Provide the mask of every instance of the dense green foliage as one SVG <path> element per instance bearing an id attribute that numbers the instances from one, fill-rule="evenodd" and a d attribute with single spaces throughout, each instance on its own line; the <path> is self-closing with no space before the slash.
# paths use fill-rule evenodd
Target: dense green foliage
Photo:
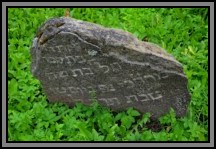
<path id="1" fill-rule="evenodd" d="M 39 26 L 49 18 L 63 16 L 66 9 L 48 8 L 42 8 L 38 9 L 34 8 L 9 8 L 8 11 L 8 141 L 37 141 L 41 140 L 46 141 L 53 140 L 72 141 L 76 140 L 105 141 L 111 140 L 116 141 L 195 141 L 208 140 L 208 16 L 208 9 L 202 8 L 197 9 L 181 8 L 111 8 L 80 8 L 70 9 L 73 18 L 79 19 L 103 25 L 103 26 L 122 29 L 131 32 L 141 40 L 146 36 L 149 41 L 157 44 L 165 49 L 183 64 L 185 73 L 189 79 L 188 86 L 192 98 L 187 116 L 180 119 L 175 119 L 175 113 L 172 109 L 170 113 L 160 118 L 158 122 L 150 121 L 148 112 L 143 115 L 131 108 L 120 113 L 114 113 L 109 109 L 101 106 L 96 102 L 90 107 L 84 105 L 79 103 L 73 108 L 69 108 L 66 105 L 59 103 L 52 104 L 48 103 L 47 98 L 42 89 L 39 81 L 33 77 L 30 71 L 31 58 L 30 51 L 32 40 Z M 96 94 L 92 94 L 92 99 L 96 99 Z"/>

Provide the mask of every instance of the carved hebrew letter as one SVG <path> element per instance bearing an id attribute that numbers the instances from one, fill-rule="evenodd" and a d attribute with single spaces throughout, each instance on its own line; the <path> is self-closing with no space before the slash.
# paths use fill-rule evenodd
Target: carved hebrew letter
<path id="1" fill-rule="evenodd" d="M 59 74 L 60 79 L 61 78 L 68 77 L 68 72 L 66 71 L 60 71 Z"/>
<path id="2" fill-rule="evenodd" d="M 124 83 L 127 84 L 129 84 L 129 86 L 127 85 L 127 88 L 132 88 L 136 85 L 132 82 L 134 81 L 129 80 L 125 80 Z"/>
<path id="3" fill-rule="evenodd" d="M 100 84 L 99 86 L 98 84 L 99 91 L 100 89 L 102 93 L 103 91 L 103 93 L 107 91 L 107 89 L 106 85 Z"/>
<path id="4" fill-rule="evenodd" d="M 165 73 L 158 74 L 154 73 L 153 72 L 154 77 L 155 75 L 157 79 L 160 80 L 168 77 L 169 76 Z"/>
<path id="5" fill-rule="evenodd" d="M 77 94 L 78 92 L 76 88 L 77 87 L 71 87 L 73 86 L 69 87 L 68 88 L 71 94 Z"/>
<path id="6" fill-rule="evenodd" d="M 136 101 L 134 102 L 138 101 L 137 96 L 135 95 L 131 95 L 129 96 L 125 96 L 127 100 L 126 102 L 129 103 L 133 102 Z"/>
<path id="7" fill-rule="evenodd" d="M 66 93 L 67 89 L 66 87 L 60 87 L 59 89 L 58 87 L 58 91 L 61 95 L 62 94 Z"/>
<path id="8" fill-rule="evenodd" d="M 75 56 L 77 63 L 85 63 L 87 61 L 82 57 L 84 56 Z"/>
<path id="9" fill-rule="evenodd" d="M 92 65 L 96 63 L 95 60 L 96 59 L 89 59 L 91 60 L 87 60 L 87 63 L 90 65 Z"/>
<path id="10" fill-rule="evenodd" d="M 66 49 L 65 47 L 66 52 L 71 52 L 73 50 L 73 46 L 69 45 L 66 45 Z"/>
<path id="11" fill-rule="evenodd" d="M 63 62 L 64 58 L 62 57 L 56 57 L 56 60 L 57 64 L 63 64 Z"/>
<path id="12" fill-rule="evenodd" d="M 80 75 L 83 75 L 83 73 L 81 69 L 74 69 L 72 70 L 71 68 L 71 70 L 73 74 L 73 75 L 71 76 L 76 77 L 80 74 Z M 79 73 L 79 74 L 77 73 L 78 71 Z"/>
<path id="13" fill-rule="evenodd" d="M 116 90 L 113 85 L 114 84 L 110 84 L 109 86 L 108 84 L 108 91 L 116 91 Z"/>
<path id="14" fill-rule="evenodd" d="M 58 52 L 62 52 L 63 45 L 58 45 L 60 46 L 56 46 L 56 48 Z"/>
<path id="15" fill-rule="evenodd" d="M 99 90 L 102 90 L 100 91 L 104 93 L 105 92 L 109 92 L 116 91 L 116 90 L 112 84 L 106 85 L 101 84 L 99 85 L 98 86 Z"/>
<path id="16" fill-rule="evenodd" d="M 137 95 L 143 98 L 139 101 L 143 102 L 148 101 L 150 100 L 148 96 L 145 94 L 139 94 L 141 95 Z"/>
<path id="17" fill-rule="evenodd" d="M 88 93 L 88 89 L 85 87 L 81 87 L 80 89 L 84 92 Z"/>
<path id="18" fill-rule="evenodd" d="M 109 71 L 109 67 L 106 65 L 102 65 L 98 62 L 95 62 L 95 64 L 97 64 L 99 68 L 104 70 L 104 73 L 108 73 Z"/>
<path id="19" fill-rule="evenodd" d="M 117 83 L 120 87 L 124 87 L 124 83 L 123 82 L 119 82 Z"/>
<path id="20" fill-rule="evenodd" d="M 52 87 L 48 88 L 48 90 L 55 94 L 56 94 L 56 89 L 54 88 L 50 88 Z"/>
<path id="21" fill-rule="evenodd" d="M 84 75 L 93 75 L 93 73 L 91 69 L 92 68 L 82 68 L 82 69 L 84 72 L 83 71 Z M 85 71 L 86 71 L 86 72 L 85 73 Z"/>
<path id="22" fill-rule="evenodd" d="M 137 83 L 141 83 L 139 82 L 144 83 L 144 81 L 142 77 L 137 77 L 132 79 L 134 80 L 132 81 L 137 81 Z"/>
<path id="23" fill-rule="evenodd" d="M 56 64 L 57 63 L 55 58 L 53 57 L 47 57 L 47 61 L 52 64 Z"/>
<path id="24" fill-rule="evenodd" d="M 108 101 L 104 98 L 101 98 L 97 100 L 102 101 L 105 103 L 107 104 L 105 105 L 109 105 Z"/>
<path id="25" fill-rule="evenodd" d="M 88 86 L 87 88 L 89 93 L 95 90 L 94 89 L 92 86 Z"/>
<path id="26" fill-rule="evenodd" d="M 67 64 L 75 63 L 75 60 L 73 56 L 65 56 L 66 61 L 67 59 Z"/>
<path id="27" fill-rule="evenodd" d="M 148 94 L 151 99 L 154 100 L 161 99 L 162 97 L 162 95 L 160 91 L 155 91 L 154 93 L 150 93 Z"/>
<path id="28" fill-rule="evenodd" d="M 119 98 L 113 97 L 115 98 L 107 98 L 107 100 L 109 104 L 109 105 L 113 105 L 118 104 L 119 106 L 120 103 L 118 99 Z"/>
<path id="29" fill-rule="evenodd" d="M 74 95 L 70 94 L 66 94 L 66 96 L 68 96 L 70 98 L 71 98 L 71 99 L 69 99 L 67 97 L 66 101 L 67 102 L 69 102 L 70 104 L 71 100 L 72 98 L 73 99 L 73 102 L 77 102 L 82 101 L 82 100 L 78 98 L 74 98 Z"/>
<path id="30" fill-rule="evenodd" d="M 47 75 L 49 80 L 53 79 L 57 79 L 58 77 L 55 73 L 51 72 L 49 73 L 45 73 L 45 75 Z"/>

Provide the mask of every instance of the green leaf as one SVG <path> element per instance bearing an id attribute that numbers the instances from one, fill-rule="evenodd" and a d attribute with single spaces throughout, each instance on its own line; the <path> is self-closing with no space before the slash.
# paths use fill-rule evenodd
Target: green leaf
<path id="1" fill-rule="evenodd" d="M 110 128 L 108 132 L 108 134 L 106 138 L 106 141 L 112 141 L 116 140 L 116 136 L 115 135 L 118 130 L 118 127 L 116 123 L 115 125 Z"/>
<path id="2" fill-rule="evenodd" d="M 145 130 L 142 134 L 142 135 L 141 139 L 145 141 L 148 140 L 153 140 L 153 136 L 151 131 L 149 130 Z"/>
<path id="3" fill-rule="evenodd" d="M 104 137 L 104 136 L 99 135 L 99 133 L 94 129 L 92 129 L 93 139 L 95 141 L 103 141 Z"/>
<path id="4" fill-rule="evenodd" d="M 126 133 L 127 135 L 127 131 L 125 126 L 123 125 L 122 124 L 119 128 L 119 132 L 123 137 Z"/>
<path id="5" fill-rule="evenodd" d="M 64 115 L 70 112 L 70 109 L 69 109 L 65 111 L 58 116 L 55 117 L 53 116 L 54 117 L 50 116 L 50 120 L 48 121 L 53 122 L 55 122 L 62 118 Z"/>
<path id="6" fill-rule="evenodd" d="M 15 79 L 11 79 L 13 80 L 9 81 L 8 85 L 8 89 L 9 97 L 10 97 L 14 96 L 17 92 L 18 88 L 18 84 L 16 80 Z"/>
<path id="7" fill-rule="evenodd" d="M 151 119 L 149 119 L 151 114 L 149 113 L 145 113 L 142 118 L 138 123 L 138 126 L 139 124 L 142 128 L 144 123 L 145 124 Z"/>
<path id="8" fill-rule="evenodd" d="M 121 119 L 125 114 L 126 113 L 120 112 L 122 113 L 118 113 L 115 117 L 115 119 L 114 117 L 115 121 L 117 121 Z"/>
<path id="9" fill-rule="evenodd" d="M 121 122 L 123 126 L 124 125 L 128 130 L 130 128 L 132 124 L 135 120 L 133 117 L 129 116 L 125 116 L 121 118 Z"/>
<path id="10" fill-rule="evenodd" d="M 92 140 L 92 134 L 86 127 L 85 123 L 81 122 L 78 122 L 78 123 L 74 125 L 74 126 L 80 130 L 80 134 L 78 135 L 82 136 L 88 140 Z"/>
<path id="11" fill-rule="evenodd" d="M 139 112 L 133 109 L 129 109 L 127 113 L 131 116 L 139 116 L 141 114 Z"/>
<path id="12" fill-rule="evenodd" d="M 33 141 L 34 139 L 34 137 L 33 136 L 28 134 L 22 134 L 24 133 L 20 134 L 18 139 L 21 141 Z"/>

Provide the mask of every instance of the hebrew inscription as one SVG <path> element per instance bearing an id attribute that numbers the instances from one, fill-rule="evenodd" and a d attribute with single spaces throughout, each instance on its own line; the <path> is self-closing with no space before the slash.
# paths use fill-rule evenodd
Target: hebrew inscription
<path id="1" fill-rule="evenodd" d="M 47 76 L 49 80 L 56 79 L 58 79 L 66 77 L 71 77 L 69 76 L 74 77 L 76 77 L 89 75 L 93 75 L 93 73 L 91 69 L 92 68 L 82 68 L 80 69 L 70 69 L 66 71 L 52 72 L 47 72 L 46 71 L 45 76 Z"/>
<path id="2" fill-rule="evenodd" d="M 190 100 L 190 95 L 187 89 L 187 79 L 183 71 L 182 66 L 174 57 L 170 55 L 163 49 L 152 43 L 140 41 L 130 33 L 118 30 L 107 28 L 91 23 L 69 18 L 52 18 L 40 27 L 34 39 L 31 49 L 32 60 L 31 71 L 34 76 L 41 81 L 44 91 L 50 101 L 57 102 L 63 102 L 72 107 L 79 102 L 89 105 L 93 102 L 91 98 L 92 91 L 96 92 L 97 100 L 101 105 L 109 107 L 114 111 L 118 111 L 127 110 L 127 108 L 132 107 L 143 113 L 148 112 L 152 113 L 152 118 L 157 118 L 167 113 L 171 107 L 175 109 L 178 117 L 183 116 L 187 113 L 187 106 Z"/>
<path id="3" fill-rule="evenodd" d="M 79 63 L 81 64 L 86 62 L 86 60 L 81 56 L 70 56 L 58 57 L 60 56 L 56 57 L 52 57 L 51 56 L 47 57 L 42 57 L 42 59 L 46 62 L 50 64 L 66 64 L 70 65 L 75 63 Z"/>

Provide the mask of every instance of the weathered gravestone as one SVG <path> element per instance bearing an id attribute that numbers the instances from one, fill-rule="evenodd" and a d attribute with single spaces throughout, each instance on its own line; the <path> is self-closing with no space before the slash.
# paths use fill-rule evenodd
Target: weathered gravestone
<path id="1" fill-rule="evenodd" d="M 171 107 L 176 111 L 177 116 L 184 116 L 187 110 L 187 106 L 190 100 L 190 96 L 187 87 L 187 79 L 183 72 L 182 65 L 170 55 L 166 53 L 163 49 L 151 43 L 140 41 L 130 33 L 119 30 L 106 28 L 98 25 L 70 18 L 65 18 L 54 18 L 49 20 L 40 27 L 33 41 L 33 45 L 31 48 L 32 60 L 31 71 L 35 77 L 41 81 L 44 90 L 47 95 L 50 102 L 62 102 L 67 104 L 72 107 L 77 102 L 81 102 L 87 105 L 92 103 L 89 92 L 96 91 L 98 103 L 109 107 L 115 111 L 120 111 L 125 110 L 129 107 L 133 107 L 142 113 L 149 112 L 153 114 L 153 119 L 168 113 Z"/>

